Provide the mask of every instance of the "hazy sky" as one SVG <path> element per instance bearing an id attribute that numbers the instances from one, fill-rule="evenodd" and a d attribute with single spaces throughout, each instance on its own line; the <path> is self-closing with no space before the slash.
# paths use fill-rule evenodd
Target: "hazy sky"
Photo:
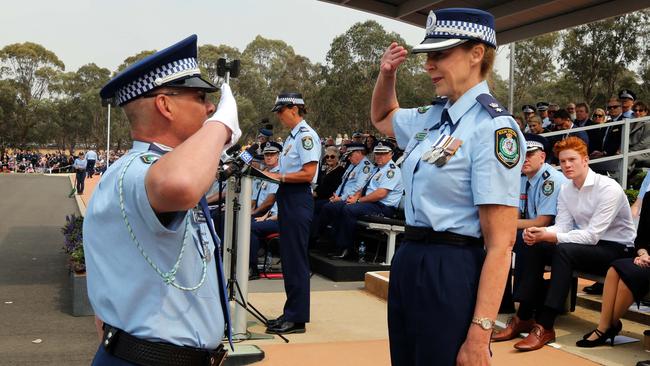
<path id="1" fill-rule="evenodd" d="M 398 33 L 411 45 L 419 43 L 425 34 L 423 29 L 386 18 L 315 0 L 102 0 L 29 0 L 24 3 L 20 1 L 4 2 L 0 14 L 0 48 L 9 44 L 29 41 L 37 43 L 54 52 L 65 63 L 67 72 L 91 62 L 114 71 L 125 58 L 144 50 L 161 49 L 196 32 L 200 44 L 224 44 L 236 47 L 241 51 L 258 35 L 271 39 L 280 39 L 293 47 L 296 53 L 306 56 L 313 62 L 325 63 L 325 57 L 333 38 L 343 33 L 354 23 L 370 19 L 378 21 L 386 30 Z M 501 50 L 497 59 L 497 69 L 503 76 L 507 76 L 506 50 Z"/>

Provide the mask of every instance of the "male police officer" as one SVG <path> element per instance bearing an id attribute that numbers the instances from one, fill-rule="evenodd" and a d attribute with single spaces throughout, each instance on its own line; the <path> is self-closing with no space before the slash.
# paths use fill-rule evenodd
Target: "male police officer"
<path id="1" fill-rule="evenodd" d="M 88 295 L 100 325 L 103 320 L 103 338 L 94 360 L 93 365 L 158 365 L 163 361 L 168 365 L 194 365 L 219 364 L 225 353 L 221 344 L 225 329 L 230 336 L 228 307 L 219 251 L 215 249 L 214 230 L 203 195 L 213 183 L 222 149 L 228 141 L 235 142 L 240 135 L 235 101 L 228 85 L 222 85 L 220 102 L 215 114 L 214 105 L 206 99 L 206 93 L 217 91 L 215 86 L 201 78 L 197 62 L 197 36 L 193 35 L 132 65 L 116 76 L 100 91 L 101 98 L 113 98 L 122 106 L 129 121 L 134 142 L 131 150 L 109 168 L 96 188 L 88 207 L 84 223 L 84 244 L 88 277 Z M 195 208 L 201 200 L 201 209 Z"/>
<path id="2" fill-rule="evenodd" d="M 278 184 L 257 178 L 254 180 L 255 184 L 255 188 L 253 194 L 253 205 L 251 213 L 253 217 L 263 216 L 275 203 L 276 199 L 276 193 L 278 189 Z M 264 144 L 262 152 L 264 159 L 265 170 L 269 172 L 279 173 L 279 154 L 283 146 L 276 142 L 271 141 Z"/>
<path id="3" fill-rule="evenodd" d="M 523 244 L 522 230 L 529 227 L 545 227 L 551 225 L 557 213 L 557 199 L 561 186 L 568 181 L 563 174 L 545 162 L 546 154 L 549 144 L 545 137 L 534 134 L 524 134 L 527 146 L 526 158 L 522 167 L 522 175 L 520 201 L 520 218 L 517 224 L 517 236 L 513 251 L 517 254 Z M 508 278 L 501 312 L 513 313 L 513 309 L 510 277 Z M 515 280 L 520 272 L 526 269 L 519 265 L 515 265 Z M 493 340 L 502 340 L 504 333 L 493 334 Z"/>
<path id="4" fill-rule="evenodd" d="M 628 89 L 624 89 L 619 92 L 618 96 L 620 101 L 621 101 L 623 118 L 634 118 L 634 112 L 632 111 L 632 107 L 636 99 L 635 93 Z"/>
<path id="5" fill-rule="evenodd" d="M 550 129 L 551 124 L 552 126 L 552 122 L 549 116 L 548 111 L 549 103 L 547 102 L 542 102 L 537 102 L 536 106 L 539 116 L 542 120 L 542 128 Z"/>
<path id="6" fill-rule="evenodd" d="M 88 150 L 86 154 L 87 166 L 86 170 L 89 178 L 92 178 L 95 172 L 95 167 L 96 161 L 98 157 L 97 153 L 91 148 L 92 149 Z"/>
<path id="7" fill-rule="evenodd" d="M 379 141 L 374 148 L 376 166 L 362 188 L 346 198 L 345 205 L 332 206 L 338 211 L 330 213 L 334 220 L 334 230 L 336 234 L 336 245 L 343 250 L 339 258 L 346 257 L 354 242 L 354 235 L 358 217 L 364 215 L 374 215 L 391 216 L 398 206 L 404 191 L 401 176 L 401 171 L 392 161 L 394 145 L 387 141 Z"/>

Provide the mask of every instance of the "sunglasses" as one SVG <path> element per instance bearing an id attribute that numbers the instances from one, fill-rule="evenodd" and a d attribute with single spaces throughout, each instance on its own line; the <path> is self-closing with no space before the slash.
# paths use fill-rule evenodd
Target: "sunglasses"
<path id="1" fill-rule="evenodd" d="M 190 90 L 182 92 L 166 92 L 147 94 L 144 95 L 140 98 L 151 98 L 155 97 L 159 95 L 173 96 L 177 96 L 185 94 L 190 94 L 193 92 Z M 195 96 L 201 101 L 199 102 L 205 103 L 207 98 L 207 94 L 206 92 L 201 90 L 197 90 Z"/>
<path id="2" fill-rule="evenodd" d="M 325 155 L 325 158 L 328 159 L 335 159 L 336 157 L 336 155 Z"/>
<path id="3" fill-rule="evenodd" d="M 605 108 L 610 109 L 614 109 L 619 108 L 622 106 L 620 105 L 609 105 Z"/>
<path id="4" fill-rule="evenodd" d="M 593 116 L 591 117 L 596 118 L 601 118 L 605 116 L 601 114 L 593 114 Z"/>
<path id="5" fill-rule="evenodd" d="M 643 109 L 633 109 L 633 112 L 644 112 L 647 110 Z"/>

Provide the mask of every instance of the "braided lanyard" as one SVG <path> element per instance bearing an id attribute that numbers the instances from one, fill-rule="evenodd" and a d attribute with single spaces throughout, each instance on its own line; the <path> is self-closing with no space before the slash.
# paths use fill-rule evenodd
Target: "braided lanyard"
<path id="1" fill-rule="evenodd" d="M 172 286 L 183 291 L 193 291 L 198 289 L 204 284 L 207 272 L 206 258 L 202 255 L 202 275 L 199 283 L 194 286 L 188 287 L 182 286 L 175 282 L 177 272 L 187 244 L 187 240 L 190 230 L 189 215 L 185 214 L 185 224 L 183 238 L 183 242 L 177 259 L 169 272 L 162 272 L 159 268 L 147 254 L 135 235 L 126 214 L 124 205 L 123 180 L 126 171 L 135 158 L 145 155 L 145 153 L 134 154 L 126 163 L 120 174 L 118 182 L 120 209 L 122 216 L 130 235 L 131 239 L 146 261 L 158 274 L 162 278 L 164 283 Z"/>

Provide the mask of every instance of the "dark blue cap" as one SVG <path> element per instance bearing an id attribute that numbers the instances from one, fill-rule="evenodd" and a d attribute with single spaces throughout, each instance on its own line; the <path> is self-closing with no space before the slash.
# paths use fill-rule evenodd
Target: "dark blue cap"
<path id="1" fill-rule="evenodd" d="M 524 133 L 524 137 L 526 141 L 527 148 L 527 152 L 539 150 L 546 151 L 548 144 L 548 140 L 544 136 L 528 133 Z"/>
<path id="2" fill-rule="evenodd" d="M 197 36 L 193 35 L 163 50 L 157 52 L 131 65 L 108 82 L 100 91 L 100 96 L 104 99 L 114 98 L 117 103 L 121 106 L 136 98 L 157 88 L 165 86 L 169 87 L 202 89 L 208 92 L 213 92 L 217 90 L 215 86 L 201 77 L 197 61 Z"/>
<path id="3" fill-rule="evenodd" d="M 278 153 L 282 151 L 283 147 L 282 145 L 278 143 L 273 141 L 268 141 L 264 146 L 263 150 L 263 154 Z"/>
<path id="4" fill-rule="evenodd" d="M 379 140 L 375 145 L 373 151 L 375 153 L 386 153 L 391 152 L 393 151 L 395 146 L 390 142 L 385 140 Z"/>
<path id="5" fill-rule="evenodd" d="M 624 89 L 619 92 L 619 99 L 627 99 L 636 100 L 636 94 L 630 90 L 628 89 Z"/>
<path id="6" fill-rule="evenodd" d="M 536 104 L 537 110 L 542 111 L 547 111 L 549 106 L 549 103 L 547 102 L 539 102 Z"/>
<path id="7" fill-rule="evenodd" d="M 418 45 L 413 48 L 412 53 L 423 53 L 448 49 L 459 45 L 469 40 L 475 40 L 494 48 L 497 48 L 496 35 L 493 15 L 487 12 L 481 10 L 469 8 L 448 8 L 434 11 L 430 11 L 427 19 L 425 39 Z"/>
<path id="8" fill-rule="evenodd" d="M 302 94 L 293 92 L 289 92 L 285 93 L 280 93 L 276 98 L 275 104 L 271 112 L 276 112 L 280 110 L 283 106 L 290 105 L 305 105 Z"/>
<path id="9" fill-rule="evenodd" d="M 269 137 L 273 136 L 273 131 L 265 128 L 261 128 L 260 127 L 258 136 L 264 136 L 268 138 Z"/>
<path id="10" fill-rule="evenodd" d="M 536 107 L 532 105 L 528 104 L 522 106 L 522 112 L 525 113 L 533 113 L 536 111 Z"/>
<path id="11" fill-rule="evenodd" d="M 347 149 L 346 151 L 348 152 L 357 151 L 361 151 L 365 152 L 366 150 L 366 145 L 362 143 L 351 142 L 344 145 Z"/>

